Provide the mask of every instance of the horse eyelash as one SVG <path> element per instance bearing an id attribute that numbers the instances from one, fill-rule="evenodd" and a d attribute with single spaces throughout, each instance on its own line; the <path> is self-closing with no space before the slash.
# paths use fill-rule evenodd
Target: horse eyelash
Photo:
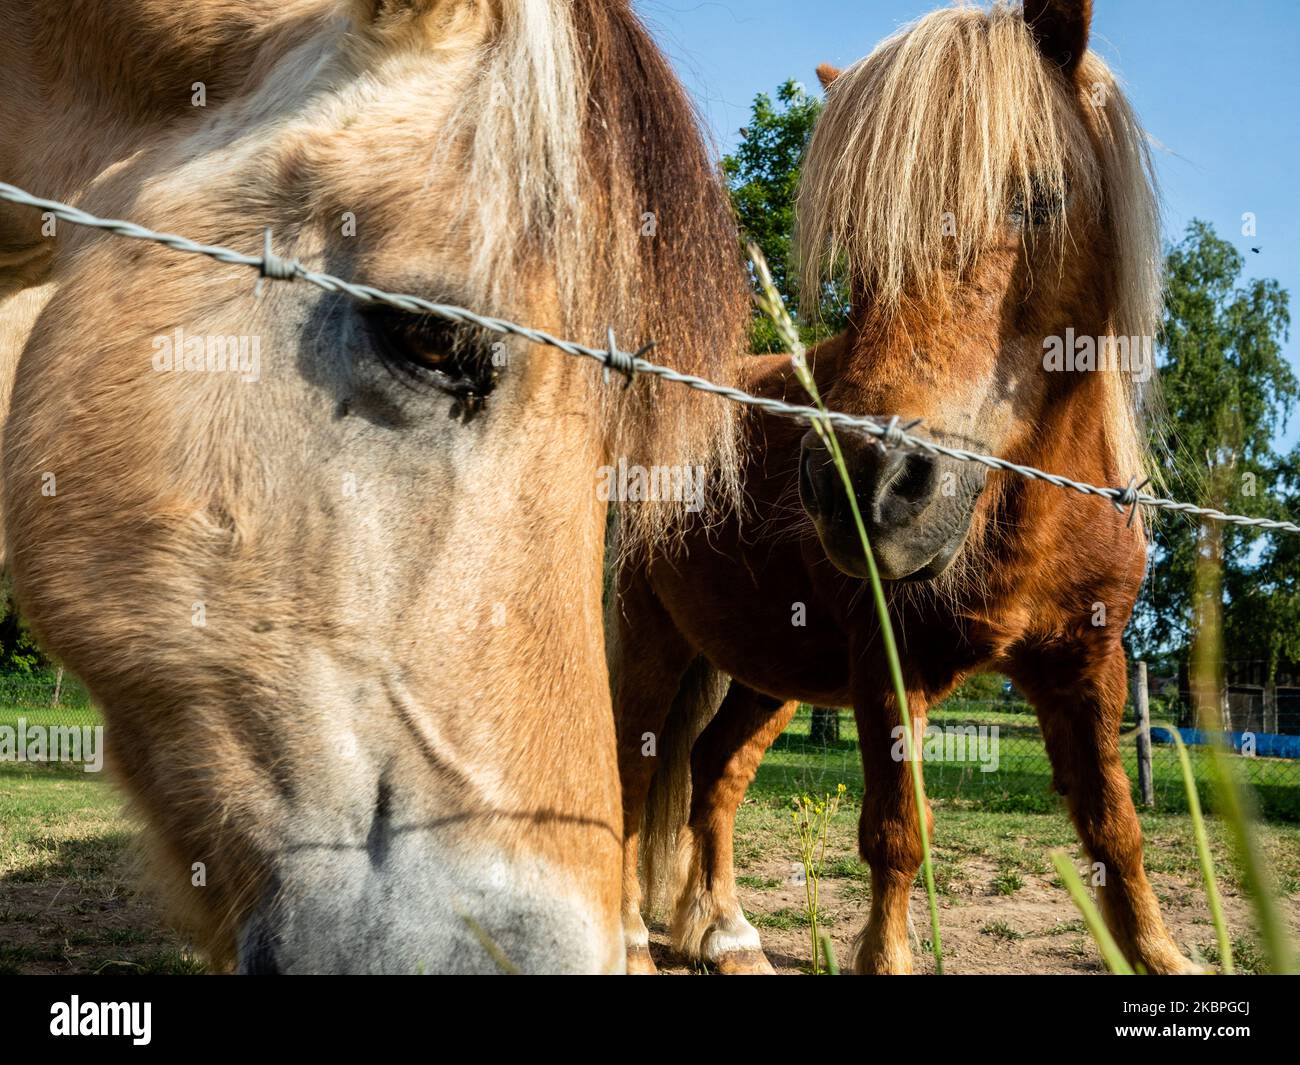
<path id="1" fill-rule="evenodd" d="M 386 368 L 406 384 L 435 388 L 457 397 L 483 399 L 494 389 L 498 374 L 493 362 L 487 336 L 482 330 L 433 315 L 414 314 L 390 308 L 381 308 L 367 314 L 367 327 L 374 349 Z"/>
<path id="2" fill-rule="evenodd" d="M 1030 204 L 1026 205 L 1024 201 L 1024 191 L 1019 189 L 1013 195 L 1009 215 L 1020 225 L 1028 224 L 1032 227 L 1046 225 L 1063 212 L 1070 193 L 1070 183 L 1067 177 L 1064 183 L 1063 197 L 1059 198 L 1046 193 L 1046 183 L 1032 177 L 1029 184 Z"/>

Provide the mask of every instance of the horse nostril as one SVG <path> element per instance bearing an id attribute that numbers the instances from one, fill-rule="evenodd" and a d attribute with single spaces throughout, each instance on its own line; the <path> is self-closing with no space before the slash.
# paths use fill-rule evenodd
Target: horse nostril
<path id="1" fill-rule="evenodd" d="M 802 450 L 799 467 L 799 488 L 802 504 L 810 511 L 820 510 L 822 504 L 818 497 L 816 482 L 817 478 L 814 468 L 815 456 L 813 450 L 805 446 Z"/>
<path id="2" fill-rule="evenodd" d="M 937 461 L 929 455 L 911 453 L 904 456 L 899 472 L 888 484 L 886 491 L 890 494 L 909 503 L 919 503 L 927 501 L 934 494 L 938 475 Z"/>
<path id="3" fill-rule="evenodd" d="M 259 911 L 247 921 L 239 936 L 238 951 L 238 971 L 243 975 L 278 975 L 280 970 L 275 941 L 275 936 L 265 915 Z"/>

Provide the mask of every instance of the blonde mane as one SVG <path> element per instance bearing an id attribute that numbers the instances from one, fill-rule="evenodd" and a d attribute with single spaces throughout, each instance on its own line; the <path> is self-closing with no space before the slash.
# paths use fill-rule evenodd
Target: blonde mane
<path id="1" fill-rule="evenodd" d="M 733 379 L 746 343 L 749 309 L 739 244 L 727 194 L 689 98 L 626 2 L 575 4 L 563 0 L 524 0 L 495 6 L 496 28 L 482 54 L 483 69 L 452 116 L 442 150 L 463 152 L 457 216 L 476 252 L 470 284 L 493 308 L 504 308 L 541 262 L 553 266 L 566 334 L 603 346 L 608 326 L 629 351 L 650 340 L 676 368 L 726 381 Z M 705 466 L 714 478 L 708 508 L 728 509 L 738 497 L 737 419 L 731 406 L 681 388 L 641 380 L 636 390 L 605 389 L 601 397 L 611 428 L 611 452 L 642 466 Z M 678 526 L 680 506 L 652 503 L 623 509 L 624 524 L 635 524 L 630 542 L 659 539 Z"/>
<path id="2" fill-rule="evenodd" d="M 812 302 L 832 271 L 845 265 L 854 284 L 887 314 L 910 299 L 923 299 L 946 265 L 963 274 L 1004 224 L 1009 203 L 1073 198 L 1096 208 L 1089 221 L 1103 229 L 1114 254 L 1114 278 L 1106 311 L 1111 336 L 1154 337 L 1162 308 L 1159 216 L 1147 140 L 1111 71 L 1100 57 L 1088 51 L 1071 83 L 1045 61 L 1019 9 L 1000 3 L 989 10 L 963 6 L 932 12 L 892 36 L 832 82 L 806 158 L 800 189 L 797 242 L 804 298 Z M 1156 408 L 1154 378 L 1144 390 L 1129 372 L 1107 372 L 1106 420 L 1118 469 L 1151 472 L 1142 414 Z M 1071 244 L 1090 236 L 1052 223 L 1048 232 L 1062 270 Z"/>

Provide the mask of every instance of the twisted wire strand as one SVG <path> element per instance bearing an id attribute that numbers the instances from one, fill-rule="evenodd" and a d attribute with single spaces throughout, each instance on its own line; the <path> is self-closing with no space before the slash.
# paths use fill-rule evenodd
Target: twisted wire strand
<path id="1" fill-rule="evenodd" d="M 62 202 L 40 198 L 15 186 L 0 181 L 0 199 L 39 209 L 73 224 L 165 246 L 177 251 L 204 256 L 222 263 L 256 269 L 262 278 L 278 281 L 303 280 L 328 292 L 343 294 L 360 302 L 378 303 L 410 312 L 427 314 L 556 349 L 570 356 L 590 359 L 625 377 L 627 385 L 640 373 L 770 413 L 867 433 L 885 446 L 917 450 L 1013 474 L 1109 501 L 1131 521 L 1137 507 L 1142 506 L 1257 529 L 1300 534 L 1300 524 L 1236 514 L 1144 493 L 1134 477 L 1126 487 L 1098 486 L 993 456 L 949 446 L 908 433 L 918 422 L 900 426 L 896 416 L 885 421 L 762 397 L 646 360 L 643 356 L 654 344 L 646 344 L 635 353 L 619 350 L 612 327 L 608 332 L 606 349 L 584 345 L 501 318 L 483 315 L 463 307 L 430 301 L 414 295 L 394 293 L 309 269 L 298 261 L 277 256 L 271 248 L 271 230 L 265 230 L 261 255 L 248 255 L 223 246 L 205 245 L 176 234 L 155 231 L 129 221 L 103 218 Z"/>

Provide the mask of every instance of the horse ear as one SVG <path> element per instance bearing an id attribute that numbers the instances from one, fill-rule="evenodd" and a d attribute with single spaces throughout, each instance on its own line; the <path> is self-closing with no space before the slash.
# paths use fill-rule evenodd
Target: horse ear
<path id="1" fill-rule="evenodd" d="M 1043 55 L 1058 66 L 1067 77 L 1072 76 L 1077 69 L 1087 49 L 1092 11 L 1092 0 L 1024 0 L 1024 18 Z"/>
<path id="2" fill-rule="evenodd" d="M 841 73 L 840 69 L 835 67 L 828 63 L 823 63 L 817 67 L 816 72 L 818 79 L 824 90 L 829 88 L 831 84 Z"/>

